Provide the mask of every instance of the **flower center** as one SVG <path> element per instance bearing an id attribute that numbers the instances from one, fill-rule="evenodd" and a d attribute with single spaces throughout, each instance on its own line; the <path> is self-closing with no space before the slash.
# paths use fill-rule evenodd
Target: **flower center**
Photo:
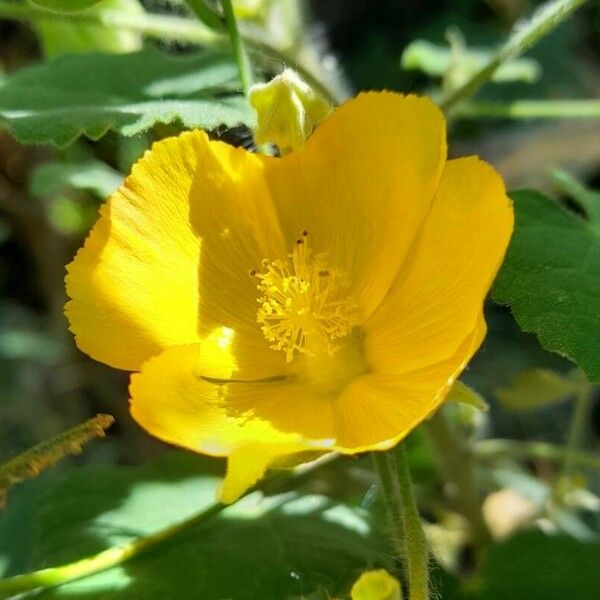
<path id="1" fill-rule="evenodd" d="M 270 348 L 283 351 L 289 363 L 301 353 L 313 358 L 333 355 L 340 346 L 339 340 L 349 335 L 360 322 L 358 307 L 349 293 L 347 277 L 340 271 L 329 266 L 326 254 L 314 254 L 308 243 L 308 232 L 303 231 L 300 238 L 296 240 L 293 251 L 286 260 L 262 260 L 262 273 L 252 270 L 251 274 L 259 279 L 257 287 L 259 291 L 257 320 L 265 337 L 270 343 Z"/>

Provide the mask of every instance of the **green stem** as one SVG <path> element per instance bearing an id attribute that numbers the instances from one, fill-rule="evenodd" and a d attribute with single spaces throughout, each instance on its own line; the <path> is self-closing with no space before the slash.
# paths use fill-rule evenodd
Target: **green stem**
<path id="1" fill-rule="evenodd" d="M 220 15 L 213 11 L 205 2 L 205 0 L 186 0 L 191 10 L 200 20 L 203 23 L 211 29 L 219 30 L 223 28 L 224 23 Z"/>
<path id="2" fill-rule="evenodd" d="M 445 111 L 449 111 L 459 103 L 472 96 L 489 80 L 497 69 L 504 63 L 522 54 L 561 23 L 577 9 L 587 1 L 585 0 L 555 0 L 540 7 L 528 22 L 517 24 L 509 38 L 481 69 L 458 88 L 445 95 L 440 104 L 441 108 Z"/>
<path id="3" fill-rule="evenodd" d="M 568 459 L 570 464 L 600 470 L 600 457 L 589 453 L 576 450 L 571 450 L 564 447 L 544 442 L 497 439 L 488 439 L 477 442 L 475 446 L 476 457 L 481 460 L 494 459 L 500 457 L 517 458 L 534 458 L 546 460 L 552 460 L 564 462 Z"/>
<path id="4" fill-rule="evenodd" d="M 154 15 L 147 13 L 132 15 L 116 11 L 91 12 L 87 11 L 72 13 L 66 15 L 47 11 L 34 5 L 20 2 L 0 1 L 0 17 L 21 21 L 30 21 L 71 22 L 83 25 L 101 25 L 111 28 L 116 28 L 140 33 L 152 38 L 158 38 L 169 41 L 176 41 L 206 45 L 222 42 L 227 39 L 223 34 L 213 31 L 200 23 L 190 19 L 165 15 Z"/>
<path id="5" fill-rule="evenodd" d="M 0 17 L 21 21 L 29 21 L 74 22 L 82 25 L 92 24 L 136 32 L 148 37 L 162 40 L 217 47 L 227 47 L 229 43 L 228 35 L 210 29 L 201 23 L 190 19 L 165 15 L 154 15 L 147 13 L 132 16 L 115 11 L 105 11 L 98 13 L 81 12 L 64 15 L 53 13 L 29 4 L 0 0 Z M 248 33 L 241 36 L 248 48 L 254 50 L 258 55 L 271 57 L 281 63 L 293 66 L 302 78 L 325 96 L 336 102 L 346 99 L 334 93 L 319 77 L 288 53 Z"/>
<path id="6" fill-rule="evenodd" d="M 122 546 L 110 548 L 97 554 L 66 565 L 49 568 L 0 580 L 0 597 L 41 588 L 50 588 L 103 571 L 127 561 L 144 553 L 170 538 L 186 530 L 203 522 L 222 511 L 227 505 L 216 503 L 193 517 L 178 524 L 160 531 L 147 537 L 136 539 L 129 543 Z"/>
<path id="7" fill-rule="evenodd" d="M 379 479 L 383 498 L 387 511 L 391 529 L 391 538 L 398 561 L 403 563 L 405 551 L 404 546 L 405 531 L 403 517 L 403 512 L 401 508 L 401 497 L 397 474 L 398 469 L 395 457 L 392 452 L 373 452 L 372 455 Z"/>
<path id="8" fill-rule="evenodd" d="M 534 100 L 530 101 L 524 100 L 507 103 L 485 102 L 471 102 L 459 105 L 454 113 L 455 117 L 470 118 L 530 119 L 551 119 L 600 117 L 600 100 Z"/>
<path id="9" fill-rule="evenodd" d="M 429 600 L 428 558 L 425 537 L 413 492 L 408 461 L 402 444 L 394 450 L 383 453 L 375 452 L 373 455 L 381 483 L 384 497 L 391 522 L 399 559 L 405 562 L 407 571 L 406 578 L 408 583 L 410 600 Z"/>
<path id="10" fill-rule="evenodd" d="M 398 478 L 404 517 L 406 558 L 407 562 L 410 600 L 425 600 L 429 599 L 428 588 L 428 555 L 424 533 L 412 488 L 410 472 L 404 447 L 401 443 L 396 452 L 398 467 Z"/>
<path id="11" fill-rule="evenodd" d="M 575 398 L 575 404 L 570 424 L 565 447 L 566 450 L 563 463 L 563 474 L 567 474 L 573 471 L 574 463 L 572 457 L 572 453 L 579 450 L 585 430 L 590 398 L 590 387 L 585 385 Z"/>
<path id="12" fill-rule="evenodd" d="M 437 454 L 450 498 L 455 502 L 457 508 L 469 524 L 474 545 L 478 555 L 490 540 L 490 535 L 482 515 L 480 498 L 476 487 L 474 458 L 471 449 L 452 429 L 443 408 L 427 421 L 426 425 Z"/>
<path id="13" fill-rule="evenodd" d="M 203 511 L 180 523 L 164 529 L 146 537 L 136 539 L 125 545 L 110 548 L 99 553 L 65 565 L 0 579 L 0 598 L 40 588 L 51 588 L 98 573 L 137 557 L 179 534 L 205 521 L 226 509 L 228 505 L 217 502 L 209 506 Z M 278 485 L 287 484 L 291 480 L 298 483 L 319 468 L 337 459 L 339 455 L 330 453 L 312 462 L 296 467 L 291 474 L 285 473 L 274 475 L 265 481 L 264 485 L 275 486 L 272 491 L 276 490 Z M 252 488 L 245 493 L 243 498 L 258 488 Z"/>
<path id="14" fill-rule="evenodd" d="M 243 91 L 247 97 L 252 83 L 252 74 L 250 65 L 238 27 L 233 7 L 231 0 L 220 0 L 224 15 L 226 27 L 228 32 L 235 60 L 237 64 Z"/>

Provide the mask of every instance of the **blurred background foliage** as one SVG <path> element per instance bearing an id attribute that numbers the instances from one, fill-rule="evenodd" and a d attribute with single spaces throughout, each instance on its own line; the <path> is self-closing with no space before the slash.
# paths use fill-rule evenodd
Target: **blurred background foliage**
<path id="1" fill-rule="evenodd" d="M 215 476 L 195 481 L 198 472 L 221 468 L 200 458 L 171 452 L 132 423 L 127 411 L 127 377 L 78 353 L 63 315 L 64 271 L 95 219 L 97 208 L 154 140 L 179 132 L 185 124 L 176 120 L 124 137 L 113 131 L 78 140 L 62 149 L 47 145 L 22 145 L 0 125 L 0 462 L 100 411 L 117 417 L 107 440 L 92 444 L 83 456 L 69 459 L 50 473 L 13 491 L 9 508 L 0 517 L 0 575 L 78 558 L 120 540 L 150 532 L 198 510 Z M 443 565 L 434 575 L 444 598 L 591 598 L 600 595 L 597 578 L 589 573 L 600 564 L 598 541 L 600 534 L 600 406 L 596 391 L 571 361 L 543 350 L 534 335 L 522 333 L 507 308 L 488 303 L 489 336 L 462 379 L 490 405 L 487 413 L 459 404 L 445 407 L 450 434 L 474 443 L 477 493 L 482 499 L 485 524 L 500 544 L 491 551 L 478 578 L 459 588 L 455 574 L 468 572 L 477 560 L 465 535 L 464 515 L 456 504 L 457 465 L 446 464 L 434 424 L 409 439 L 410 458 L 429 541 Z M 452 52 L 463 52 L 465 69 L 504 39 L 514 22 L 537 5 L 530 0 L 315 0 L 298 5 L 307 24 L 297 45 L 309 65 L 316 60 L 306 48 L 317 48 L 321 67 L 334 78 L 341 95 L 359 89 L 386 89 L 435 95 L 461 73 L 448 74 Z M 299 587 L 281 583 L 281 597 L 291 592 L 314 599 L 324 597 L 320 586 L 343 594 L 342 571 L 359 572 L 363 563 L 389 565 L 382 543 L 357 543 L 368 527 L 385 528 L 368 458 L 341 460 L 323 467 L 302 482 L 296 505 L 279 504 L 275 494 L 250 525 L 243 506 L 232 516 L 201 526 L 226 560 L 237 561 L 242 578 L 279 569 L 266 541 L 278 529 L 274 545 L 292 547 L 283 570 L 317 573 Z M 536 187 L 576 211 L 578 194 L 600 187 L 600 119 L 564 120 L 455 119 L 451 124 L 451 155 L 478 154 L 499 168 L 510 189 Z M 481 100 L 600 98 L 600 3 L 594 1 L 550 34 L 477 96 Z M 101 25 L 47 22 L 34 24 L 0 19 L 0 80 L 48 57 L 94 51 L 131 52 L 154 44 L 182 57 L 191 53 L 187 43 L 146 41 L 138 33 Z M 164 598 L 182 577 L 193 590 L 193 578 L 175 567 L 191 552 L 198 568 L 214 572 L 208 599 L 232 585 L 216 566 L 220 555 L 199 557 L 188 541 L 170 549 L 166 583 L 152 579 L 153 557 L 80 583 L 65 592 L 47 592 L 43 597 L 95 598 L 109 585 L 112 598 Z M 237 6 L 249 32 L 281 0 L 261 3 L 241 2 Z M 143 7 L 157 14 L 188 15 L 185 5 L 175 0 L 148 0 Z M 91 11 L 121 10 L 135 18 L 143 8 L 134 0 L 102 0 Z M 295 540 L 313 535 L 309 548 L 328 548 L 339 561 L 322 574 L 323 560 Z M 212 133 L 236 144 L 249 144 L 246 129 L 221 127 Z M 569 435 L 577 435 L 579 458 L 566 458 L 561 450 Z M 261 75 L 277 72 L 282 61 L 254 60 Z M 345 501 L 348 513 L 341 514 L 323 519 L 331 501 Z M 337 519 L 350 524 L 344 545 L 333 531 Z M 156 500 L 178 507 L 172 516 L 155 513 Z M 296 523 L 281 517 L 295 507 L 310 520 Z M 43 531 L 60 530 L 60 538 L 35 533 L 41 518 Z M 568 428 L 579 406 L 579 431 Z M 237 551 L 221 545 L 230 537 L 237 539 Z M 284 35 L 272 21 L 268 29 L 273 37 Z M 92 465 L 79 476 L 71 466 Z M 85 489 L 93 473 L 94 489 Z M 157 460 L 157 469 L 142 466 Z M 253 47 L 251 59 L 262 52 Z"/>

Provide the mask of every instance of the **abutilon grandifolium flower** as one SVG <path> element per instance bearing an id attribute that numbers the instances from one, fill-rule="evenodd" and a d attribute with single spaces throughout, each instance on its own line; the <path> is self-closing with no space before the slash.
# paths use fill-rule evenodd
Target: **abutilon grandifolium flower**
<path id="1" fill-rule="evenodd" d="M 165 441 L 200 453 L 228 457 L 228 472 L 221 491 L 223 501 L 231 502 L 262 477 L 269 465 L 291 453 L 333 451 L 349 454 L 391 448 L 436 409 L 485 336 L 483 302 L 504 255 L 513 227 L 513 211 L 500 177 L 490 166 L 474 157 L 447 160 L 444 117 L 428 99 L 385 92 L 362 94 L 341 106 L 318 127 L 303 147 L 281 158 L 253 154 L 207 138 L 205 132 L 193 131 L 156 143 L 101 209 L 101 217 L 68 269 L 66 313 L 80 349 L 101 362 L 131 372 L 130 401 L 132 417 L 151 434 Z"/>

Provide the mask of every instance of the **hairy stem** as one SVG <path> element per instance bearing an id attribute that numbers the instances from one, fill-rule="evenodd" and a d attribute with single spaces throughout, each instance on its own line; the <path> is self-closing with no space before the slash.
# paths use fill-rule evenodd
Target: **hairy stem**
<path id="1" fill-rule="evenodd" d="M 5 464 L 0 465 L 0 509 L 4 507 L 5 502 L 8 491 L 12 486 L 25 480 L 36 477 L 45 469 L 54 465 L 65 456 L 81 453 L 83 446 L 94 438 L 105 437 L 105 431 L 113 424 L 114 418 L 110 415 L 100 414 L 95 417 L 54 437 L 44 441 L 15 457 Z"/>
<path id="2" fill-rule="evenodd" d="M 401 506 L 401 496 L 397 474 L 398 466 L 393 452 L 374 452 L 372 455 L 379 479 L 380 483 L 382 496 L 387 510 L 391 531 L 391 538 L 398 561 L 403 563 L 405 558 L 404 545 L 405 530 L 403 516 L 403 512 Z"/>
<path id="3" fill-rule="evenodd" d="M 584 4 L 587 0 L 554 0 L 541 6 L 528 21 L 517 24 L 508 39 L 489 60 L 485 65 L 457 89 L 451 91 L 441 100 L 440 107 L 447 112 L 459 103 L 474 95 L 492 76 L 502 64 L 522 54 L 559 25 L 577 9 Z"/>
<path id="4" fill-rule="evenodd" d="M 490 536 L 482 516 L 480 500 L 475 481 L 475 467 L 473 454 L 467 444 L 456 435 L 452 429 L 442 408 L 426 423 L 427 428 L 435 448 L 442 471 L 447 484 L 448 494 L 455 503 L 457 508 L 464 517 L 468 521 L 475 549 L 479 552 L 490 541 Z"/>
<path id="5" fill-rule="evenodd" d="M 428 563 L 428 556 L 424 533 L 413 492 L 408 463 L 404 448 L 401 444 L 398 448 L 384 453 L 378 452 L 372 453 L 380 479 L 383 493 L 392 526 L 392 531 L 396 548 L 398 559 L 406 564 L 406 579 L 408 583 L 410 600 L 428 600 L 429 596 Z"/>

